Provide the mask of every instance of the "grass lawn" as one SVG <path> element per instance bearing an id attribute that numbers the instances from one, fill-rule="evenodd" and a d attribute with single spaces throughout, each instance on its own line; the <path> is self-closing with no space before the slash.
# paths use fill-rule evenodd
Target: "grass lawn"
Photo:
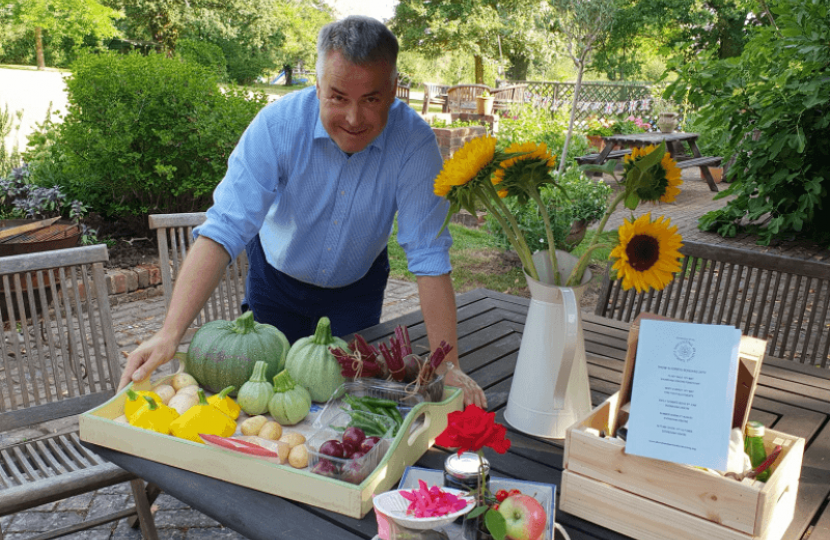
<path id="1" fill-rule="evenodd" d="M 524 274 L 519 264 L 503 256 L 503 249 L 497 247 L 491 235 L 484 229 L 474 229 L 450 222 L 449 229 L 454 241 L 450 253 L 453 286 L 457 294 L 481 287 L 505 293 L 528 297 L 529 294 Z M 397 222 L 389 242 L 390 278 L 415 282 L 415 276 L 407 270 L 406 254 L 397 242 Z M 601 282 L 611 248 L 596 249 L 592 254 L 590 267 L 594 275 L 592 286 L 597 287 Z M 617 238 L 616 230 L 603 232 L 601 243 L 614 244 Z M 581 255 L 587 242 L 584 242 L 572 252 L 577 256 Z M 594 231 L 589 231 L 585 238 L 590 239 Z"/>

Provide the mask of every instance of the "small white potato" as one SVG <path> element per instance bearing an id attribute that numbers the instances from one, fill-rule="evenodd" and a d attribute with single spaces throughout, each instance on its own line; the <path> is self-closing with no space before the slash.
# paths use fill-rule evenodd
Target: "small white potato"
<path id="1" fill-rule="evenodd" d="M 152 389 L 161 399 L 164 404 L 167 405 L 176 392 L 174 388 L 170 385 L 166 384 L 159 384 Z"/>
<path id="2" fill-rule="evenodd" d="M 306 442 L 305 438 L 302 434 L 295 432 L 283 432 L 282 436 L 280 437 L 279 441 L 288 443 L 291 448 L 293 448 Z"/>
<path id="3" fill-rule="evenodd" d="M 301 444 L 291 448 L 288 458 L 288 462 L 292 467 L 300 469 L 308 466 L 308 452 L 305 444 Z"/>
<path id="4" fill-rule="evenodd" d="M 260 430 L 257 435 L 262 438 L 278 441 L 282 435 L 282 426 L 278 422 L 274 421 L 269 421 L 264 424 Z"/>
<path id="5" fill-rule="evenodd" d="M 267 416 L 259 415 L 247 419 L 241 423 L 239 427 L 242 434 L 248 436 L 254 436 L 258 434 L 262 428 L 267 422 Z"/>
<path id="6" fill-rule="evenodd" d="M 194 385 L 198 385 L 198 383 L 192 375 L 183 372 L 174 375 L 169 384 L 177 391 L 186 386 Z"/>

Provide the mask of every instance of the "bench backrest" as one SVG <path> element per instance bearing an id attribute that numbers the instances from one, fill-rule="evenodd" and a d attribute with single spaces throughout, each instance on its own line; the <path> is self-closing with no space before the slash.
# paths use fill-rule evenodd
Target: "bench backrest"
<path id="1" fill-rule="evenodd" d="M 528 85 L 524 84 L 512 85 L 499 88 L 492 90 L 491 94 L 494 96 L 497 102 L 502 102 L 514 104 L 523 104 L 525 101 L 525 91 Z"/>
<path id="2" fill-rule="evenodd" d="M 475 112 L 476 108 L 476 97 L 480 96 L 485 90 L 492 93 L 492 89 L 488 85 L 474 84 L 464 84 L 453 86 L 447 89 L 447 94 L 448 106 L 449 112 Z"/>
<path id="3" fill-rule="evenodd" d="M 194 241 L 193 236 L 193 229 L 204 222 L 206 218 L 206 213 L 184 213 L 182 214 L 158 214 L 149 216 L 149 227 L 157 231 L 161 275 L 166 308 L 168 309 L 175 280 L 178 275 L 185 257 Z M 245 296 L 245 284 L 248 268 L 248 261 L 244 249 L 240 254 L 226 269 L 216 289 L 196 318 L 193 327 L 199 327 L 207 322 L 215 320 L 233 320 L 241 315 L 241 304 Z"/>
<path id="4" fill-rule="evenodd" d="M 0 261 L 0 302 L 3 306 L 1 326 L 0 356 L 0 433 L 82 413 L 104 402 L 114 395 L 120 378 L 119 350 L 115 337 L 103 264 L 109 259 L 106 245 L 95 245 L 3 257 Z"/>
<path id="5" fill-rule="evenodd" d="M 622 291 L 620 280 L 611 281 L 606 273 L 595 311 L 600 316 L 630 322 L 641 312 L 649 312 L 697 323 L 734 325 L 746 335 L 768 340 L 767 355 L 827 368 L 830 349 L 830 313 L 827 308 L 830 297 L 830 264 L 799 259 L 739 248 L 684 241 L 682 270 L 663 291 L 651 291 L 638 294 L 634 289 Z"/>

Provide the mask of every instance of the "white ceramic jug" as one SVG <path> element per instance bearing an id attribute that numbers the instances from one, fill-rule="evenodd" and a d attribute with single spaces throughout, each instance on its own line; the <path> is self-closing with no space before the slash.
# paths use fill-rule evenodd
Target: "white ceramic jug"
<path id="1" fill-rule="evenodd" d="M 506 421 L 517 430 L 536 436 L 551 438 L 564 438 L 566 429 L 591 411 L 591 402 L 579 301 L 591 278 L 590 270 L 586 272 L 581 286 L 572 288 L 552 285 L 552 271 L 547 251 L 533 254 L 541 282 L 527 278 L 531 299 L 505 414 Z M 561 275 L 568 276 L 577 259 L 568 253 L 557 251 L 557 259 Z"/>

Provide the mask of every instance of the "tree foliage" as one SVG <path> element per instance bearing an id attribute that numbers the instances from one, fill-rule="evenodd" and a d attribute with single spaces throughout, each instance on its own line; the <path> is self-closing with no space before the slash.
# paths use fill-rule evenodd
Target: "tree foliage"
<path id="1" fill-rule="evenodd" d="M 39 67 L 44 68 L 42 32 L 48 33 L 54 42 L 61 38 L 68 38 L 80 44 L 86 36 L 91 34 L 104 38 L 111 37 L 119 33 L 113 21 L 123 16 L 121 13 L 102 4 L 95 0 L 15 0 L 12 4 L 12 21 L 35 33 Z"/>
<path id="2" fill-rule="evenodd" d="M 668 89 L 677 100 L 686 97 L 698 108 L 701 125 L 714 130 L 723 125 L 725 155 L 735 154 L 735 163 L 729 169 L 728 178 L 733 183 L 716 197 L 737 196 L 723 208 L 704 215 L 699 222 L 700 229 L 715 231 L 724 236 L 733 236 L 742 229 L 759 235 L 759 243 L 767 244 L 774 238 L 807 233 L 827 242 L 830 228 L 830 190 L 830 93 L 827 88 L 830 75 L 830 8 L 823 0 L 773 0 L 767 3 L 776 25 L 755 26 L 740 58 L 718 59 L 716 51 L 701 55 L 692 63 L 676 63 L 680 78 Z"/>

